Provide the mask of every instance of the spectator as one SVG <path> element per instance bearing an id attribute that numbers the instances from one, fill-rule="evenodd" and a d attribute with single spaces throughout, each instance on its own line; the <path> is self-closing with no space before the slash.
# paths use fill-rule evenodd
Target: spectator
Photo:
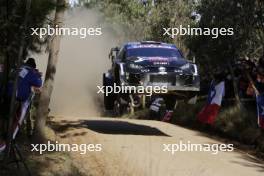
<path id="1" fill-rule="evenodd" d="M 256 87 L 261 95 L 264 91 L 264 56 L 262 56 L 259 60 L 258 65 L 256 71 Z"/>
<path id="2" fill-rule="evenodd" d="M 150 109 L 150 118 L 153 119 L 157 120 L 161 120 L 165 113 L 166 109 L 166 107 L 164 99 L 160 97 L 155 97 L 152 102 L 149 109 Z"/>
<path id="3" fill-rule="evenodd" d="M 14 127 L 12 137 L 13 135 L 13 139 L 15 139 L 17 133 L 19 129 L 19 128 L 23 121 L 28 108 L 31 101 L 32 88 L 36 91 L 40 91 L 40 87 L 42 86 L 41 74 L 36 68 L 36 64 L 34 59 L 33 58 L 29 58 L 26 62 L 20 69 L 18 83 L 17 94 L 16 98 L 18 105 L 16 116 L 14 119 L 13 124 Z M 6 145 L 4 140 L 0 138 L 0 152 L 4 150 Z M 13 89 L 13 85 L 11 82 L 9 88 L 8 92 L 9 98 L 8 102 L 10 102 L 11 97 Z"/>

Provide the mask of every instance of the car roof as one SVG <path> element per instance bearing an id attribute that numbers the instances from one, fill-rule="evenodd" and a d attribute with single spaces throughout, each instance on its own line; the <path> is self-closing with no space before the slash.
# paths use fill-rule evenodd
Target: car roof
<path id="1" fill-rule="evenodd" d="M 129 42 L 124 45 L 125 50 L 126 49 L 139 48 L 162 48 L 177 49 L 176 45 L 172 44 L 159 42 L 151 41 L 144 41 L 140 42 Z"/>

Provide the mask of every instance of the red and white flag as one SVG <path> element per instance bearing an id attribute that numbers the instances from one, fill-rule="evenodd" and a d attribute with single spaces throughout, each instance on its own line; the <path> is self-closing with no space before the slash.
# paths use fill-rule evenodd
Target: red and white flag
<path id="1" fill-rule="evenodd" d="M 208 94 L 208 98 L 207 103 L 199 113 L 197 117 L 200 122 L 208 124 L 213 124 L 216 118 L 218 113 L 221 106 L 222 100 L 224 96 L 225 92 L 225 82 L 223 81 L 215 85 L 213 81 L 211 84 L 211 86 Z"/>

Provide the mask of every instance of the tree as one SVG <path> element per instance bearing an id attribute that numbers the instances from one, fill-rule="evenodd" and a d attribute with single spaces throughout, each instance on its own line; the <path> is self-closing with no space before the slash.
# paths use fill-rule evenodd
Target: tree
<path id="1" fill-rule="evenodd" d="M 238 0 L 234 1 L 226 0 L 203 0 L 198 7 L 198 11 L 201 15 L 201 21 L 193 27 L 206 28 L 214 29 L 215 28 L 233 28 L 234 35 L 228 36 L 222 36 L 220 35 L 215 39 L 210 36 L 203 36 L 205 35 L 191 37 L 188 42 L 188 46 L 194 54 L 201 65 L 207 73 L 218 67 L 226 68 L 227 65 L 233 78 L 233 84 L 236 101 L 239 102 L 237 83 L 235 81 L 233 68 L 231 65 L 236 59 L 247 56 L 258 58 L 263 51 L 263 32 L 263 16 L 259 14 L 263 14 L 263 1 L 257 0 Z M 209 64 L 211 68 L 204 68 L 208 67 Z"/>
<path id="2" fill-rule="evenodd" d="M 35 133 L 39 140 L 45 140 L 45 134 L 46 120 L 49 113 L 49 105 L 51 96 L 53 89 L 54 82 L 56 71 L 56 67 L 59 55 L 60 43 L 61 37 L 58 35 L 54 35 L 51 40 L 49 48 L 49 53 L 48 62 L 44 84 L 41 95 L 40 96 L 39 103 L 37 111 L 37 117 L 35 125 L 36 129 L 36 133 Z M 62 23 L 63 21 L 66 4 L 65 0 L 57 0 L 56 10 L 53 25 L 54 29 L 56 27 L 54 26 L 62 27 Z"/>
<path id="3" fill-rule="evenodd" d="M 10 152 L 10 148 L 12 128 L 13 120 L 15 115 L 16 109 L 16 94 L 18 78 L 19 69 L 22 64 L 24 60 L 27 56 L 29 51 L 34 52 L 39 52 L 38 47 L 46 42 L 40 42 L 35 36 L 31 35 L 30 27 L 39 27 L 43 26 L 46 20 L 46 16 L 52 8 L 52 4 L 48 1 L 44 0 L 34 1 L 30 0 L 12 1 L 7 1 L 0 0 L 0 7 L 1 8 L 0 15 L 0 55 L 1 57 L 0 62 L 4 64 L 4 79 L 0 80 L 0 86 L 1 91 L 0 96 L 0 107 L 2 108 L 5 102 L 3 97 L 7 95 L 7 84 L 12 81 L 13 83 L 13 92 L 12 94 L 9 112 L 9 118 L 8 126 L 9 126 L 7 135 L 8 145 L 7 152 L 8 156 Z M 15 71 L 14 80 L 9 77 L 12 68 Z M 1 125 L 0 130 L 3 130 Z"/>
<path id="4" fill-rule="evenodd" d="M 13 87 L 14 87 L 13 89 L 10 106 L 10 110 L 9 114 L 10 116 L 8 122 L 8 127 L 7 144 L 7 148 L 6 152 L 8 154 L 4 156 L 8 157 L 6 158 L 10 157 L 11 148 L 11 144 L 13 131 L 12 126 L 13 126 L 13 122 L 15 115 L 16 111 L 16 107 L 15 103 L 16 99 L 16 92 L 18 84 L 19 72 L 17 69 L 16 76 Z M 25 32 L 26 28 L 27 28 L 31 4 L 31 0 L 27 0 L 26 3 L 26 11 L 24 19 L 22 26 L 23 30 L 22 29 L 21 40 L 18 55 L 17 64 L 19 68 L 22 64 L 23 58 L 23 52 L 25 45 Z"/>
<path id="5" fill-rule="evenodd" d="M 163 36 L 164 32 L 163 28 L 179 28 L 181 24 L 184 27 L 186 27 L 192 23 L 192 22 L 191 18 L 190 18 L 193 6 L 189 1 L 183 0 L 179 0 L 175 1 L 171 0 L 162 0 L 158 1 L 157 0 L 156 6 L 151 12 L 150 19 L 148 25 L 149 25 L 148 34 L 148 38 L 152 40 L 161 41 L 166 42 L 173 43 L 185 53 L 189 52 L 188 51 L 188 47 L 187 49 L 185 40 L 188 38 L 186 36 L 182 36 L 178 35 L 173 38 L 172 38 L 168 35 L 164 35 Z"/>
<path id="6" fill-rule="evenodd" d="M 250 1 L 240 0 L 234 1 L 224 0 L 220 1 L 208 0 L 203 0 L 199 8 L 199 12 L 202 16 L 201 20 L 197 27 L 222 28 L 234 28 L 234 35 L 230 36 L 220 36 L 216 39 L 212 39 L 211 36 L 201 36 L 195 37 L 190 40 L 190 47 L 196 54 L 202 60 L 206 58 L 210 60 L 207 60 L 212 64 L 217 65 L 225 63 L 228 61 L 232 62 L 234 58 L 244 57 L 246 55 L 251 55 L 252 51 L 258 48 L 263 40 L 259 37 L 264 34 L 263 27 L 263 16 L 259 14 L 263 11 L 263 2 L 256 0 Z M 254 57 L 259 57 L 259 55 L 255 53 Z"/>
<path id="7" fill-rule="evenodd" d="M 151 0 L 149 0 L 147 5 L 145 7 L 140 1 L 134 0 L 107 0 L 105 1 L 98 1 L 100 8 L 108 19 L 113 23 L 121 24 L 122 29 L 124 29 L 125 33 L 125 40 L 136 40 L 140 41 L 145 40 L 151 40 L 167 42 L 174 43 L 185 52 L 187 51 L 185 40 L 185 36 L 177 36 L 173 39 L 167 35 L 163 35 L 164 31 L 163 28 L 179 27 L 179 25 L 187 26 L 191 21 L 190 15 L 192 10 L 193 6 L 189 1 L 183 0 L 159 0 L 155 1 L 154 7 Z"/>
<path id="8" fill-rule="evenodd" d="M 0 97 L 2 101 L 3 96 L 6 92 L 6 86 L 8 81 L 10 81 L 8 77 L 11 69 L 16 69 L 18 64 L 18 57 L 21 44 L 21 37 L 23 32 L 25 34 L 23 51 L 22 56 L 22 61 L 26 58 L 29 52 L 33 53 L 36 52 L 41 52 L 41 46 L 47 43 L 43 41 L 36 36 L 30 34 L 32 33 L 31 28 L 39 28 L 44 26 L 47 22 L 47 16 L 54 7 L 52 0 L 44 0 L 32 1 L 29 14 L 30 18 L 27 19 L 27 28 L 22 28 L 26 12 L 26 0 L 17 1 L 17 0 L 10 1 L 6 0 L 0 0 L 0 54 L 1 58 L 0 61 L 4 66 L 4 78 L 0 83 L 3 88 Z"/>

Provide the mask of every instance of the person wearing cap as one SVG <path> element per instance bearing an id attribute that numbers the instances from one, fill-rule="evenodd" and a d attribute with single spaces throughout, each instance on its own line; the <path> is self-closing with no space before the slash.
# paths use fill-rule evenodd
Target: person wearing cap
<path id="1" fill-rule="evenodd" d="M 26 62 L 21 68 L 19 74 L 18 84 L 17 93 L 17 100 L 22 102 L 27 100 L 29 97 L 32 91 L 32 87 L 38 89 L 42 86 L 42 83 L 41 74 L 36 68 L 36 64 L 34 59 L 33 58 L 29 58 Z"/>
<path id="2" fill-rule="evenodd" d="M 13 127 L 14 127 L 12 136 L 14 140 L 15 138 L 20 126 L 22 123 L 25 117 L 27 111 L 29 107 L 31 100 L 32 90 L 36 91 L 40 91 L 42 84 L 41 74 L 36 68 L 35 58 L 29 58 L 25 63 L 20 69 L 19 73 L 18 82 L 16 93 L 16 99 L 18 103 L 18 107 L 17 110 L 16 115 L 13 122 Z M 13 84 L 14 83 L 10 82 L 8 87 L 8 91 L 9 103 L 11 98 L 13 90 Z M 4 140 L 0 138 L 0 152 L 4 150 L 6 146 L 5 142 Z"/>
<path id="3" fill-rule="evenodd" d="M 161 120 L 165 113 L 166 109 L 166 107 L 165 102 L 163 98 L 158 96 L 159 97 L 154 97 L 152 103 L 150 105 L 149 109 L 149 113 L 150 119 L 159 120 Z"/>

